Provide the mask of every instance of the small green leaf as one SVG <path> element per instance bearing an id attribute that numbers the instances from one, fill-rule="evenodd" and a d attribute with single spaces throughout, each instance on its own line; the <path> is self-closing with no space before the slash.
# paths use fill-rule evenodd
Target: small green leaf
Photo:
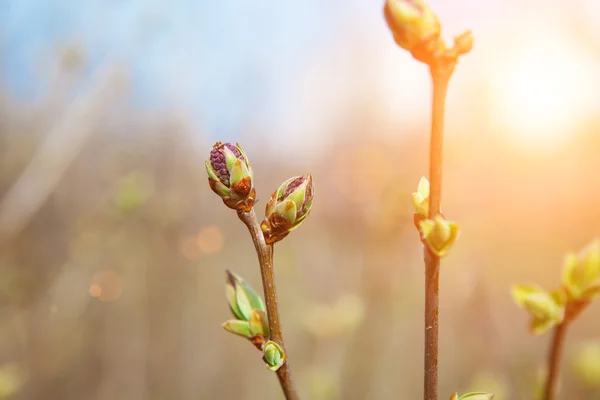
<path id="1" fill-rule="evenodd" d="M 284 200 L 276 205 L 273 210 L 273 214 L 277 214 L 283 217 L 289 221 L 293 224 L 295 222 L 297 215 L 297 210 L 296 203 L 291 200 Z"/>
<path id="2" fill-rule="evenodd" d="M 230 184 L 233 185 L 237 182 L 245 178 L 251 176 L 247 166 L 241 159 L 237 159 L 234 163 L 230 171 Z"/>
<path id="3" fill-rule="evenodd" d="M 253 336 L 250 329 L 248 321 L 233 320 L 229 320 L 222 324 L 222 327 L 229 332 L 247 338 L 249 338 Z"/>
<path id="4" fill-rule="evenodd" d="M 226 163 L 226 167 L 230 172 L 231 170 L 231 175 L 233 175 L 232 170 L 233 167 L 237 160 L 238 160 L 236 156 L 227 146 L 223 146 L 222 148 Z"/>
<path id="5" fill-rule="evenodd" d="M 226 289 L 227 298 L 231 309 L 236 318 L 247 321 L 249 319 L 253 309 L 265 311 L 265 306 L 263 300 L 250 285 L 242 278 L 238 275 L 228 270 L 226 272 L 227 276 Z"/>
<path id="6" fill-rule="evenodd" d="M 419 182 L 417 192 L 425 199 L 429 197 L 430 193 L 430 184 L 426 177 L 422 176 Z"/>
<path id="7" fill-rule="evenodd" d="M 534 285 L 514 285 L 512 292 L 513 297 L 518 306 L 526 310 L 531 316 L 530 329 L 533 334 L 541 334 L 553 326 L 561 323 L 564 317 L 564 305 L 560 294 L 556 291 L 550 293 Z"/>
<path id="8" fill-rule="evenodd" d="M 215 181 L 219 181 L 219 179 L 216 174 L 215 175 L 214 169 L 209 161 L 205 161 L 205 165 L 207 173 L 208 174 L 210 178 L 214 179 Z"/>
<path id="9" fill-rule="evenodd" d="M 255 291 L 253 287 L 248 284 L 245 280 L 238 276 L 238 281 L 239 285 L 243 288 L 246 293 L 252 309 L 257 309 L 261 311 L 266 312 L 266 308 L 263 301 L 261 296 Z"/>
<path id="10" fill-rule="evenodd" d="M 418 187 L 417 192 L 412 193 L 413 203 L 414 208 L 415 212 L 421 215 L 426 218 L 428 217 L 429 202 L 429 198 L 430 186 L 428 181 L 425 177 L 421 177 Z"/>
<path id="11" fill-rule="evenodd" d="M 600 294 L 600 283 L 593 285 L 588 288 L 583 292 L 582 297 L 584 298 L 591 299 L 595 297 Z"/>
<path id="12" fill-rule="evenodd" d="M 236 289 L 236 279 L 234 274 L 227 270 L 226 273 L 226 296 L 231 310 L 233 314 L 237 319 L 241 320 L 245 320 L 245 318 L 238 306 L 237 300 Z"/>
<path id="13" fill-rule="evenodd" d="M 491 400 L 494 398 L 494 394 L 483 392 L 472 392 L 463 395 L 459 397 L 459 400 L 467 400 L 465 399 L 472 400 Z"/>
<path id="14" fill-rule="evenodd" d="M 297 210 L 301 210 L 305 201 L 307 188 L 310 180 L 306 179 L 287 196 L 286 200 L 292 200 L 296 205 Z"/>
<path id="15" fill-rule="evenodd" d="M 263 311 L 254 308 L 248 322 L 251 332 L 253 336 L 257 335 L 261 335 L 265 337 L 269 337 L 270 333 L 267 314 Z"/>
<path id="16" fill-rule="evenodd" d="M 540 318 L 532 317 L 530 324 L 530 329 L 531 333 L 538 335 L 544 333 L 549 329 L 556 325 L 556 321 L 549 318 Z"/>

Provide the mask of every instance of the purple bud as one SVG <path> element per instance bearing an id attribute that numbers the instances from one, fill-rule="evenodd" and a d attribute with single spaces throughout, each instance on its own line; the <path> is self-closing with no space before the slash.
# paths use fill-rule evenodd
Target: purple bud
<path id="1" fill-rule="evenodd" d="M 225 156 L 223 150 L 225 146 L 238 158 L 241 158 L 241 155 L 239 151 L 236 146 L 230 143 L 225 143 L 217 142 L 213 147 L 210 154 L 210 162 L 216 174 L 219 179 L 224 185 L 229 186 L 230 184 L 230 174 L 227 168 Z"/>

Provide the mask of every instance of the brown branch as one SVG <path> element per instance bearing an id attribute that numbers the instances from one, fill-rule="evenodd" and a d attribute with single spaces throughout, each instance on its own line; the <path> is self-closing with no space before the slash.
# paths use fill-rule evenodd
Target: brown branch
<path id="1" fill-rule="evenodd" d="M 568 324 L 566 320 L 555 327 L 548 357 L 548 373 L 544 391 L 543 400 L 554 400 L 557 398 L 562 350 L 564 346 L 565 337 Z"/>
<path id="2" fill-rule="evenodd" d="M 431 65 L 431 73 L 433 88 L 432 117 L 430 148 L 430 165 L 429 176 L 430 186 L 429 209 L 429 219 L 434 219 L 440 212 L 442 181 L 444 120 L 446 94 L 449 81 L 454 69 L 456 59 L 448 59 L 444 58 Z M 439 273 L 440 259 L 425 245 L 425 328 L 424 332 L 425 340 L 424 363 L 424 400 L 438 400 L 438 352 L 439 330 Z"/>
<path id="3" fill-rule="evenodd" d="M 254 210 L 253 208 L 250 212 L 238 212 L 238 216 L 247 227 L 251 235 L 259 261 L 270 330 L 270 339 L 280 345 L 286 354 L 286 361 L 276 372 L 282 389 L 287 400 L 300 400 L 294 388 L 286 352 L 284 345 L 279 317 L 273 263 L 274 246 L 266 244 L 265 240 Z"/>

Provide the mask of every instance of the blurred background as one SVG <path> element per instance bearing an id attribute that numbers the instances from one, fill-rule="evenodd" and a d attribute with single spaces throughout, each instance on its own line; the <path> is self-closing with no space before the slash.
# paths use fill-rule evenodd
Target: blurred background
<path id="1" fill-rule="evenodd" d="M 230 315 L 224 293 L 224 270 L 230 268 L 260 289 L 259 270 L 251 240 L 244 226 L 208 187 L 203 163 L 216 140 L 242 143 L 255 169 L 259 216 L 271 192 L 288 177 L 312 172 L 317 190 L 312 213 L 303 226 L 275 247 L 276 274 L 284 333 L 297 387 L 304 399 L 420 399 L 422 390 L 424 268 L 421 247 L 413 224 L 411 195 L 428 166 L 430 82 L 427 69 L 395 46 L 382 16 L 383 1 L 306 0 L 301 2 L 154 0 L 0 0 L 0 399 L 281 399 L 279 384 L 252 346 L 220 328 Z M 443 206 L 446 217 L 460 222 L 463 236 L 441 266 L 440 398 L 475 389 L 496 392 L 498 400 L 533 399 L 542 374 L 549 334 L 533 338 L 528 332 L 528 316 L 511 302 L 510 284 L 533 281 L 548 288 L 559 284 L 564 253 L 578 250 L 600 234 L 600 7 L 599 1 L 432 0 L 447 38 L 471 28 L 477 40 L 474 51 L 462 59 L 451 83 L 447 109 Z M 568 332 L 562 385 L 564 399 L 600 399 L 600 304 L 591 306 Z"/>

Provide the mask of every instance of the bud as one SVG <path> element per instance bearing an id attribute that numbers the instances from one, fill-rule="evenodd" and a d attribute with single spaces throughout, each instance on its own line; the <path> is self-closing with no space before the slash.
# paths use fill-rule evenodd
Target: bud
<path id="1" fill-rule="evenodd" d="M 413 193 L 412 192 L 413 202 L 415 212 L 424 218 L 428 218 L 429 206 L 430 185 L 428 180 L 424 177 L 421 177 L 418 185 L 417 192 Z"/>
<path id="2" fill-rule="evenodd" d="M 226 273 L 226 294 L 230 308 L 236 319 L 227 321 L 222 325 L 225 330 L 250 340 L 258 349 L 262 349 L 263 344 L 270 333 L 267 315 L 265 311 L 265 307 L 261 298 L 250 285 L 237 275 L 227 270 Z"/>
<path id="3" fill-rule="evenodd" d="M 460 232 L 460 228 L 455 222 L 447 221 L 441 216 L 437 215 L 434 220 L 427 219 L 420 221 L 419 226 L 422 240 L 435 255 L 442 257 L 446 255 L 458 238 Z"/>
<path id="4" fill-rule="evenodd" d="M 393 34 L 395 42 L 401 47 L 407 50 L 417 59 L 421 61 L 425 61 L 440 47 L 445 47 L 439 39 L 441 28 L 440 23 L 437 17 L 427 4 L 422 0 L 386 0 L 384 8 L 384 13 L 387 23 Z"/>
<path id="5" fill-rule="evenodd" d="M 263 359 L 267 365 L 272 371 L 276 371 L 284 364 L 286 360 L 286 356 L 283 350 L 280 345 L 275 342 L 269 340 L 264 344 L 263 349 Z"/>
<path id="6" fill-rule="evenodd" d="M 458 400 L 458 395 L 456 392 L 451 396 L 450 400 Z"/>
<path id="7" fill-rule="evenodd" d="M 226 272 L 226 294 L 230 308 L 234 316 L 239 320 L 248 321 L 252 314 L 253 309 L 265 312 L 265 307 L 262 299 L 250 285 L 238 275 L 228 270 Z"/>
<path id="8" fill-rule="evenodd" d="M 600 293 L 600 240 L 597 239 L 586 247 L 578 254 L 569 254 L 567 255 L 563 272 L 563 284 L 570 299 L 575 300 L 589 300 Z"/>
<path id="9" fill-rule="evenodd" d="M 266 206 L 265 215 L 265 220 L 262 222 L 261 227 L 267 244 L 272 244 L 283 239 L 292 231 L 297 228 L 308 215 L 311 209 L 314 193 L 314 186 L 311 174 L 304 176 L 299 176 L 288 179 L 272 195 Z"/>
<path id="10" fill-rule="evenodd" d="M 467 53 L 471 51 L 474 45 L 474 39 L 471 31 L 467 31 L 457 36 L 454 39 L 454 49 L 458 55 L 462 55 Z"/>
<path id="11" fill-rule="evenodd" d="M 253 172 L 247 157 L 239 144 L 234 145 L 229 143 L 225 143 L 217 142 L 213 147 L 210 154 L 210 160 L 205 162 L 207 172 L 209 176 L 209 184 L 212 190 L 221 197 L 226 206 L 235 210 L 248 212 L 252 209 L 256 195 L 253 186 Z"/>
<path id="12" fill-rule="evenodd" d="M 541 334 L 550 328 L 563 322 L 565 311 L 565 306 L 557 292 L 550 293 L 536 286 L 517 285 L 513 287 L 512 295 L 514 300 L 518 306 L 526 310 L 532 317 L 530 326 L 530 330 L 535 334 Z"/>

